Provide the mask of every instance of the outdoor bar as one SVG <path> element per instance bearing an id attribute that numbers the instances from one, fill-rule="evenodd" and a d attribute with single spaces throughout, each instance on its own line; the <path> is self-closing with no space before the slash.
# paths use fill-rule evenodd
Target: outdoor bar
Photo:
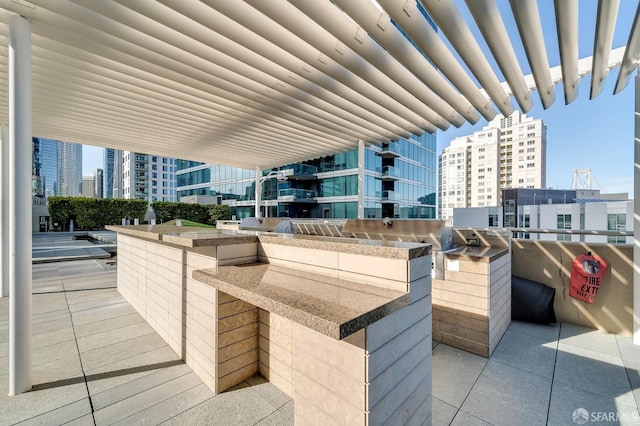
<path id="1" fill-rule="evenodd" d="M 187 232 L 182 227 L 141 225 L 108 227 L 118 233 L 118 290 L 170 346 L 215 393 L 220 393 L 257 374 L 261 375 L 294 400 L 296 424 L 315 423 L 383 424 L 390 419 L 407 424 L 422 424 L 431 420 L 431 244 L 239 231 L 203 230 Z"/>

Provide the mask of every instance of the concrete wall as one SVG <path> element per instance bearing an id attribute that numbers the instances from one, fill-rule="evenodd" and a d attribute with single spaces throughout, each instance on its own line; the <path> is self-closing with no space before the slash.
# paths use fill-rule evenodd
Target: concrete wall
<path id="1" fill-rule="evenodd" d="M 558 321 L 571 323 L 630 337 L 632 331 L 633 293 L 633 245 L 611 245 L 607 244 L 517 240 L 512 241 L 512 274 L 518 276 L 542 283 L 556 289 L 554 308 Z M 576 256 L 588 251 L 598 255 L 608 262 L 609 268 L 602 285 L 593 304 L 588 304 L 569 296 L 569 291 L 572 259 Z"/>

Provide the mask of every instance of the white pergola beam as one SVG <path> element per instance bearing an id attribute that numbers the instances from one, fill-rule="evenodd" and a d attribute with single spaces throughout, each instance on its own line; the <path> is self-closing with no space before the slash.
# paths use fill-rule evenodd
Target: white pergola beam
<path id="1" fill-rule="evenodd" d="M 218 37 L 224 36 L 228 41 L 219 48 L 232 50 L 229 54 L 239 51 L 233 47 L 239 46 L 247 50 L 247 56 L 256 57 L 262 55 L 267 59 L 290 71 L 289 77 L 282 82 L 286 84 L 295 84 L 306 85 L 305 81 L 311 82 L 318 86 L 333 93 L 339 98 L 367 111 L 379 118 L 378 123 L 389 131 L 406 138 L 411 135 L 404 129 L 408 123 L 399 115 L 383 107 L 384 102 L 374 102 L 363 93 L 353 89 L 350 84 L 345 84 L 341 78 L 333 79 L 331 73 L 336 71 L 327 66 L 327 74 L 320 69 L 321 65 L 314 66 L 304 61 L 299 57 L 253 32 L 236 22 L 201 3 L 163 0 L 167 5 L 160 5 L 154 2 L 146 7 L 146 2 L 124 3 L 130 7 L 134 7 L 139 11 L 144 5 L 147 14 L 161 20 L 172 22 L 175 27 L 197 40 L 210 43 Z M 213 35 L 195 29 L 199 27 L 215 30 Z M 173 8 L 171 17 L 161 11 L 163 7 Z M 291 44 L 298 44 L 293 40 L 287 40 Z M 319 55 L 313 62 L 318 61 Z"/>
<path id="2" fill-rule="evenodd" d="M 636 70 L 640 56 L 640 3 L 639 3 L 628 40 L 616 83 L 614 90 L 614 94 L 618 93 L 626 87 L 633 71 Z"/>
<path id="3" fill-rule="evenodd" d="M 512 94 L 523 112 L 528 112 L 533 106 L 530 89 L 525 82 L 523 74 L 514 50 L 508 35 L 505 25 L 494 0 L 465 0 L 466 4 L 470 11 L 509 86 L 510 95 Z"/>
<path id="4" fill-rule="evenodd" d="M 575 100 L 578 94 L 578 85 L 579 81 L 578 68 L 578 0 L 554 0 L 554 4 L 560 57 L 561 61 L 562 77 L 565 101 L 567 105 Z"/>
<path id="5" fill-rule="evenodd" d="M 469 110 L 458 110 L 470 123 L 475 123 L 480 119 L 479 114 L 489 121 L 495 117 L 496 113 L 486 95 L 480 91 L 467 73 L 457 61 L 433 28 L 419 10 L 416 1 L 399 2 L 395 0 L 379 0 L 378 2 L 384 9 L 403 29 L 422 52 L 426 55 L 461 94 L 462 102 L 467 102 L 475 108 L 479 113 Z M 405 42 L 394 37 L 390 37 L 383 31 L 379 31 L 374 28 L 373 36 L 397 57 L 401 59 L 406 66 L 419 76 L 423 73 L 427 66 L 423 65 L 423 59 L 417 51 L 408 47 Z"/>
<path id="6" fill-rule="evenodd" d="M 536 0 L 510 0 L 511 7 L 525 51 L 536 85 L 539 96 L 545 109 L 549 108 L 555 100 L 554 87 L 549 69 L 550 68 L 547 56 L 539 13 Z"/>
<path id="7" fill-rule="evenodd" d="M 357 76 L 375 86 L 389 98 L 410 111 L 407 116 L 412 118 L 412 122 L 420 128 L 427 131 L 435 126 L 445 131 L 451 124 L 430 107 L 419 100 L 412 94 L 362 58 L 346 45 L 285 0 L 273 0 L 268 2 L 244 0 L 258 11 L 271 19 L 289 32 L 289 37 L 295 37 L 302 40 L 319 51 L 317 58 L 320 58 L 320 54 L 324 55 L 323 60 L 331 60 L 343 67 L 355 76 Z M 232 4 L 223 0 L 202 0 L 207 4 L 219 10 L 224 7 L 226 13 Z M 234 12 L 238 12 L 240 8 L 233 4 Z"/>
<path id="8" fill-rule="evenodd" d="M 399 60 L 393 60 L 392 53 L 377 42 L 377 37 L 384 33 L 402 43 L 406 38 L 390 21 L 389 16 L 381 12 L 368 0 L 334 1 L 342 10 L 327 2 L 310 2 L 302 0 L 290 0 L 291 3 L 328 30 L 344 43 L 381 71 L 390 77 L 425 104 L 432 106 L 434 110 L 456 127 L 460 127 L 466 121 L 462 114 L 469 116 L 470 106 L 435 69 L 422 57 L 421 67 L 413 67 L 418 72 L 413 72 Z M 421 56 L 416 50 L 413 55 Z"/>
<path id="9" fill-rule="evenodd" d="M 594 40 L 593 57 L 591 75 L 590 99 L 593 99 L 601 93 L 605 79 L 609 72 L 608 62 L 611 49 L 619 5 L 619 0 L 598 0 L 597 16 Z"/>
<path id="10" fill-rule="evenodd" d="M 462 17 L 453 0 L 420 0 L 434 20 L 483 87 L 501 113 L 505 116 L 509 116 L 514 110 L 509 97 L 501 86 L 499 81 L 467 24 Z"/>

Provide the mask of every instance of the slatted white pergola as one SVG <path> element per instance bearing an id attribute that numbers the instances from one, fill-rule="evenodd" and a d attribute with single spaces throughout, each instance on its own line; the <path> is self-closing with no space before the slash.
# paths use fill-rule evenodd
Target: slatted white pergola
<path id="1" fill-rule="evenodd" d="M 174 157 L 260 169 L 356 148 L 360 142 L 380 143 L 484 119 L 489 121 L 499 112 L 508 116 L 516 107 L 526 112 L 538 101 L 546 108 L 554 103 L 554 85 L 562 81 L 566 104 L 575 100 L 581 76 L 591 73 L 590 96 L 597 97 L 610 70 L 618 67 L 615 93 L 623 89 L 637 66 L 640 50 L 638 12 L 624 48 L 611 50 L 619 0 L 600 0 L 592 13 L 597 14 L 593 53 L 589 58 L 578 59 L 578 0 L 554 0 L 561 66 L 550 68 L 537 1 L 533 0 L 510 0 L 512 16 L 518 26 L 519 39 L 509 39 L 503 17 L 494 0 L 466 0 L 466 5 L 449 0 L 403 0 L 45 0 L 0 0 L 0 47 L 0 81 L 0 122 L 7 124 L 2 133 L 2 280 L 4 297 L 10 292 L 10 395 L 31 389 L 31 230 L 20 218 L 31 215 L 31 135 Z M 634 265 L 635 341 L 640 343 L 640 203 L 636 202 Z M 471 30 L 476 25 L 506 81 L 501 82 Z M 640 198 L 640 130 L 636 130 L 635 200 Z M 531 75 L 524 76 L 513 45 L 523 45 Z M 437 33 L 418 8 L 423 7 L 439 28 Z M 474 22 L 465 21 L 459 7 L 468 7 Z"/>

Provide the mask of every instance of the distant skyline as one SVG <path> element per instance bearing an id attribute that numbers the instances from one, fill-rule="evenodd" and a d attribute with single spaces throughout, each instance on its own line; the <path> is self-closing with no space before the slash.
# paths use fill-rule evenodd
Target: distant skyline
<path id="1" fill-rule="evenodd" d="M 547 142 L 547 186 L 566 190 L 571 186 L 574 168 L 591 168 L 594 179 L 592 188 L 610 192 L 627 192 L 633 198 L 634 89 L 635 79 L 631 79 L 628 87 L 616 96 L 611 95 L 619 72 L 617 68 L 610 72 L 602 92 L 595 100 L 589 100 L 590 75 L 580 79 L 578 98 L 570 105 L 564 105 L 564 97 L 561 83 L 556 85 L 556 102 L 547 110 L 543 109 L 537 92 L 533 91 L 534 107 L 526 115 L 537 118 L 542 118 L 548 129 Z M 540 2 L 539 6 L 547 44 L 550 66 L 557 66 L 559 62 L 553 7 L 553 2 Z M 612 48 L 624 46 L 635 14 L 636 2 L 620 2 L 617 27 Z M 475 125 L 467 124 L 459 128 L 452 127 L 446 131 L 437 131 L 438 155 L 455 137 L 470 134 L 486 125 L 487 121 L 483 119 Z M 95 169 L 103 167 L 103 149 L 85 145 L 83 149 L 83 176 L 93 175 Z M 519 40 L 516 27 L 507 0 L 497 0 L 512 41 Z M 590 5 L 580 9 L 580 28 L 595 28 L 595 1 L 583 0 Z M 592 56 L 594 33 L 590 33 L 580 33 L 579 38 L 579 58 Z M 487 50 L 468 12 L 463 0 L 455 0 L 483 49 Z M 515 44 L 515 49 L 524 73 L 530 73 L 522 45 Z M 492 63 L 499 78 L 503 78 L 498 68 Z"/>

